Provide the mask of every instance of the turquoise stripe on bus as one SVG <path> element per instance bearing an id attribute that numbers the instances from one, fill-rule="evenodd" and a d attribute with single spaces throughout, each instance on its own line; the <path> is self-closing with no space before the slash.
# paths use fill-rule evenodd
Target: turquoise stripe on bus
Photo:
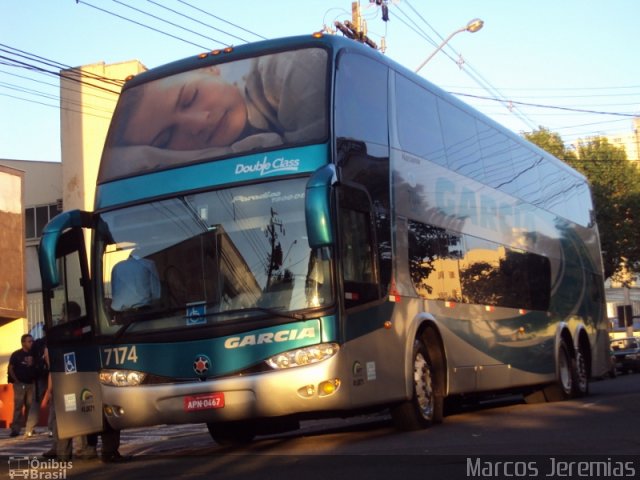
<path id="1" fill-rule="evenodd" d="M 105 346 L 100 347 L 100 355 L 102 368 L 130 369 L 173 378 L 197 378 L 193 363 L 202 355 L 208 359 L 207 371 L 204 376 L 211 377 L 232 374 L 261 363 L 267 358 L 282 352 L 331 340 L 334 322 L 328 318 L 296 322 L 243 332 L 223 337 L 183 342 L 129 344 Z M 329 337 L 325 336 L 322 331 L 325 324 L 329 329 Z"/>
<path id="2" fill-rule="evenodd" d="M 328 162 L 328 144 L 320 144 L 268 152 L 205 163 L 192 164 L 181 167 L 114 181 L 99 185 L 96 191 L 96 210 L 134 202 L 141 200 L 211 187 L 261 179 L 273 179 L 280 176 L 313 172 Z"/>

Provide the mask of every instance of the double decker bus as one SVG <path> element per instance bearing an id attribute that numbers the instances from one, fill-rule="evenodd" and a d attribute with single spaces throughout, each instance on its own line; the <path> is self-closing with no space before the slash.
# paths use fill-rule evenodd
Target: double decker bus
<path id="1" fill-rule="evenodd" d="M 554 400 L 588 394 L 589 378 L 608 370 L 608 340 L 599 239 L 589 187 L 583 175 L 376 51 L 349 39 L 316 34 L 261 42 L 209 52 L 144 72 L 126 82 L 113 117 L 100 166 L 94 212 L 68 211 L 57 216 L 46 226 L 39 251 L 58 421 L 62 437 L 98 431 L 106 421 L 114 429 L 181 423 L 206 423 L 214 440 L 220 443 L 250 441 L 255 435 L 294 428 L 300 419 L 388 409 L 399 429 L 419 429 L 442 421 L 445 401 L 492 392 L 521 392 L 530 400 Z"/>

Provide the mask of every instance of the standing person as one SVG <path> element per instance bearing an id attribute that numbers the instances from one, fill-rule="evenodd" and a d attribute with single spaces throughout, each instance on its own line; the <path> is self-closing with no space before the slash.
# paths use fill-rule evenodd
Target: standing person
<path id="1" fill-rule="evenodd" d="M 40 405 L 47 389 L 48 377 L 48 366 L 45 360 L 46 339 L 44 336 L 35 340 L 32 345 L 31 352 L 34 360 L 35 372 L 35 376 L 33 384 L 33 397 L 26 424 L 25 435 L 28 439 L 33 436 L 35 428 L 39 422 L 40 410 Z M 51 431 L 51 422 L 49 422 L 49 431 Z"/>
<path id="2" fill-rule="evenodd" d="M 119 453 L 120 439 L 120 430 L 115 430 L 110 426 L 106 420 L 104 422 L 104 429 L 101 433 L 102 441 L 101 460 L 105 463 L 120 463 L 129 461 L 132 457 L 129 455 L 122 455 Z"/>
<path id="3" fill-rule="evenodd" d="M 53 392 L 51 374 L 47 374 L 47 388 L 41 401 L 42 408 L 49 404 L 50 412 L 50 419 L 53 425 L 52 433 L 53 441 L 50 449 L 42 454 L 44 458 L 52 458 L 64 461 L 72 460 L 73 438 L 59 439 L 57 425 L 55 415 L 55 407 L 53 397 Z M 80 451 L 76 454 L 79 459 L 91 459 L 96 457 L 95 448 L 95 443 L 92 450 L 87 447 L 87 439 L 84 435 L 79 437 L 75 437 L 80 445 Z M 50 365 L 48 350 L 45 346 L 44 357 L 47 367 L 51 366 Z"/>
<path id="4" fill-rule="evenodd" d="M 57 423 L 55 417 L 55 407 L 53 397 L 53 388 L 52 379 L 50 371 L 50 361 L 48 349 L 45 346 L 44 359 L 49 371 L 47 382 L 47 389 L 42 399 L 42 406 L 49 404 L 50 411 L 53 416 L 53 439 L 51 448 L 42 454 L 44 458 L 55 458 L 59 460 L 71 460 L 73 447 L 73 438 L 60 439 L 58 434 Z M 118 451 L 120 444 L 120 430 L 113 430 L 105 419 L 104 424 L 104 431 L 100 434 L 102 437 L 102 443 L 101 460 L 106 463 L 115 463 L 126 462 L 132 458 L 129 456 L 122 456 Z M 97 444 L 98 434 L 90 434 L 85 436 L 75 437 L 79 445 L 75 457 L 82 460 L 89 460 L 97 457 Z"/>
<path id="5" fill-rule="evenodd" d="M 24 334 L 21 338 L 21 342 L 22 348 L 12 353 L 9 363 L 8 372 L 9 382 L 13 384 L 14 396 L 14 412 L 10 436 L 14 437 L 19 435 L 23 423 L 26 423 L 34 393 L 34 383 L 36 376 L 36 368 L 34 358 L 32 353 L 33 337 L 29 334 Z"/>

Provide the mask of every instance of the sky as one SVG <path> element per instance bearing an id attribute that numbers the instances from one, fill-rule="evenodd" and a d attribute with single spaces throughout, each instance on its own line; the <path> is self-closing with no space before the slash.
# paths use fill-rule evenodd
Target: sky
<path id="1" fill-rule="evenodd" d="M 566 144 L 593 136 L 632 133 L 632 115 L 640 115 L 640 34 L 636 23 L 640 15 L 640 1 L 631 0 L 388 0 L 389 22 L 382 21 L 380 8 L 366 0 L 359 0 L 370 37 L 379 44 L 384 35 L 387 56 L 412 70 L 436 52 L 418 73 L 517 133 L 543 126 L 560 134 Z M 0 5 L 0 158 L 28 160 L 60 161 L 59 68 L 43 64 L 78 66 L 104 62 L 108 64 L 137 59 L 150 68 L 212 49 L 259 40 L 309 33 L 351 18 L 351 0 L 1 0 Z M 477 17 L 485 22 L 478 33 L 455 33 L 441 50 L 436 49 L 452 34 Z M 32 65 L 54 72 L 33 71 Z"/>

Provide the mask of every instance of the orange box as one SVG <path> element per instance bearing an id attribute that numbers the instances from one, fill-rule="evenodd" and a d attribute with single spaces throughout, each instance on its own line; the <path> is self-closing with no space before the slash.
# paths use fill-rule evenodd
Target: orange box
<path id="1" fill-rule="evenodd" d="M 13 418 L 13 384 L 0 384 L 0 428 L 9 428 Z M 47 406 L 43 408 L 40 408 L 38 426 L 48 426 L 48 417 L 49 407 Z"/>
<path id="2" fill-rule="evenodd" d="M 13 386 L 10 384 L 0 384 L 0 428 L 9 428 L 12 421 L 13 413 Z"/>

